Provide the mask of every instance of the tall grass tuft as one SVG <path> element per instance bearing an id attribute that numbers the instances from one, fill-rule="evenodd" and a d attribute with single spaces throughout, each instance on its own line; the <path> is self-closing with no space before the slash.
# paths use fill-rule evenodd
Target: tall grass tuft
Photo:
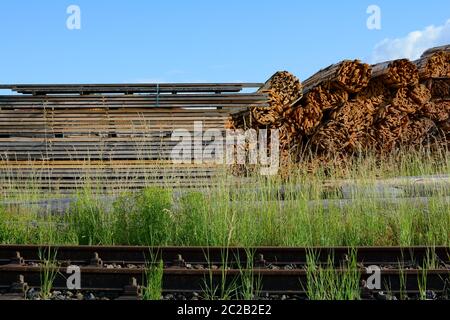
<path id="1" fill-rule="evenodd" d="M 238 298 L 244 300 L 256 300 L 260 295 L 262 288 L 262 280 L 260 275 L 255 272 L 254 264 L 255 258 L 255 252 L 250 249 L 246 249 L 246 254 L 247 258 L 245 266 L 241 266 L 239 259 L 237 259 L 238 265 L 240 272 L 240 285 L 238 289 Z"/>
<path id="2" fill-rule="evenodd" d="M 163 276 L 164 266 L 162 260 L 157 261 L 155 260 L 148 264 L 145 273 L 145 281 L 146 285 L 143 289 L 142 299 L 145 300 L 157 301 L 161 299 L 163 286 Z"/>
<path id="3" fill-rule="evenodd" d="M 211 244 L 210 225 L 211 219 L 215 219 L 210 214 L 209 205 L 205 195 L 203 193 L 195 192 L 190 192 L 181 197 L 179 204 L 179 212 L 176 216 L 176 224 L 177 228 L 176 239 L 180 245 L 199 246 L 203 246 Z"/>
<path id="4" fill-rule="evenodd" d="M 52 296 L 52 291 L 54 282 L 58 274 L 58 266 L 56 260 L 57 251 L 51 253 L 51 250 L 45 250 L 39 252 L 39 258 L 41 262 L 40 285 L 40 298 L 44 300 L 49 300 Z"/>
<path id="5" fill-rule="evenodd" d="M 115 229 L 118 238 L 121 243 L 127 243 L 141 245 L 155 246 L 168 244 L 175 230 L 174 226 L 173 203 L 172 191 L 168 189 L 154 188 L 147 188 L 136 194 L 127 194 L 120 197 L 114 205 Z"/>
<path id="6" fill-rule="evenodd" d="M 221 254 L 221 267 L 219 271 L 219 276 L 216 275 L 212 264 L 210 260 L 207 252 L 205 252 L 208 263 L 208 274 L 205 278 L 203 282 L 203 298 L 206 300 L 218 300 L 225 301 L 233 299 L 237 296 L 239 284 L 238 283 L 238 277 L 231 279 L 228 274 L 229 264 L 229 249 L 224 249 Z"/>
<path id="7" fill-rule="evenodd" d="M 356 251 L 353 251 L 345 265 L 341 266 L 341 269 L 337 270 L 334 265 L 334 257 L 330 256 L 328 260 L 328 264 L 324 266 L 318 264 L 318 257 L 317 252 L 310 251 L 307 256 L 307 289 L 306 287 L 307 297 L 311 300 L 360 300 L 360 274 L 357 265 Z"/>
<path id="8" fill-rule="evenodd" d="M 83 192 L 78 195 L 77 200 L 66 217 L 77 238 L 80 245 L 111 245 L 115 243 L 114 225 L 116 224 L 115 215 L 107 211 L 106 205 L 102 199 L 97 197 L 86 188 Z"/>

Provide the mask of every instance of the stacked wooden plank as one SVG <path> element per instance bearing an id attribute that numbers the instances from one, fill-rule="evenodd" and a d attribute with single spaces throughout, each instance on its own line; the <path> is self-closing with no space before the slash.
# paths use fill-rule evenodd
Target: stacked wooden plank
<path id="1" fill-rule="evenodd" d="M 182 93 L 236 93 L 240 92 L 245 88 L 258 88 L 263 85 L 260 83 L 185 83 L 177 84 L 173 83 L 161 84 L 145 84 L 140 84 L 53 84 L 47 84 L 43 85 L 35 84 L 24 84 L 0 85 L 0 89 L 9 89 L 22 94 L 44 95 L 51 94 L 73 94 L 80 95 L 117 93 L 124 94 L 142 93 L 151 94 Z"/>
<path id="2" fill-rule="evenodd" d="M 0 195 L 7 196 L 15 194 L 21 195 L 28 194 L 38 194 L 44 192 L 55 192 L 63 194 L 72 193 L 87 186 L 92 188 L 94 192 L 106 192 L 126 191 L 138 189 L 148 186 L 186 188 L 207 186 L 211 184 L 211 179 L 221 173 L 220 169 L 214 166 L 206 164 L 175 164 L 171 161 L 129 160 L 60 160 L 40 161 L 0 161 Z"/>
<path id="3" fill-rule="evenodd" d="M 263 93 L 240 93 L 242 89 L 255 86 L 259 88 L 263 84 L 212 84 L 138 85 L 11 85 L 2 87 L 18 91 L 19 95 L 0 96 L 0 184 L 3 191 L 17 188 L 24 191 L 24 187 L 68 191 L 82 187 L 83 183 L 92 180 L 103 188 L 139 188 L 148 184 L 186 187 L 203 184 L 221 171 L 221 166 L 194 162 L 202 151 L 192 148 L 190 164 L 175 164 L 172 160 L 172 149 L 180 142 L 171 138 L 175 129 L 189 132 L 194 140 L 203 148 L 208 142 L 202 139 L 203 132 L 210 129 L 219 129 L 224 136 L 230 110 L 239 110 L 243 108 L 268 106 L 268 95 Z"/>
<path id="4" fill-rule="evenodd" d="M 223 129 L 227 120 L 228 111 L 214 109 L 206 110 L 126 108 L 113 109 L 109 108 L 79 109 L 64 109 L 59 108 L 46 110 L 40 109 L 28 109 L 0 110 L 0 157 L 5 160 L 46 160 L 118 160 L 122 159 L 131 160 L 168 160 L 173 147 L 177 142 L 171 139 L 172 131 L 179 129 L 183 129 L 193 133 L 195 122 L 201 122 L 203 130 L 214 129 Z"/>

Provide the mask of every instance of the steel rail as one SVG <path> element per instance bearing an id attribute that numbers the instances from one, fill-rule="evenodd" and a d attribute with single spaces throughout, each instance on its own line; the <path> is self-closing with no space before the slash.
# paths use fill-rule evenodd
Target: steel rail
<path id="1" fill-rule="evenodd" d="M 162 293 L 198 294 L 221 286 L 238 288 L 249 276 L 260 283 L 260 293 L 269 294 L 284 294 L 305 296 L 311 277 L 307 262 L 308 254 L 313 253 L 317 264 L 339 276 L 351 271 L 359 277 L 361 294 L 363 298 L 379 291 L 413 294 L 423 293 L 421 286 L 426 277 L 426 290 L 445 296 L 450 284 L 450 247 L 370 247 L 350 248 L 346 247 L 326 248 L 321 247 L 311 248 L 245 248 L 155 247 L 125 247 L 69 246 L 57 247 L 18 245 L 1 245 L 0 250 L 0 294 L 6 294 L 1 299 L 13 299 L 23 297 L 29 288 L 40 289 L 43 271 L 54 275 L 52 290 L 67 291 L 67 267 L 75 265 L 79 267 L 81 278 L 81 291 L 112 294 L 116 297 L 130 297 L 139 298 L 142 287 L 146 285 L 146 275 L 152 262 L 162 258 L 163 265 Z M 379 290 L 369 290 L 366 284 L 372 273 L 368 272 L 367 265 L 378 265 L 382 282 Z M 355 270 L 348 270 L 351 252 L 356 252 L 357 265 Z M 48 262 L 41 257 L 50 257 Z M 199 266 L 193 266 L 194 263 L 203 264 Z M 123 265 L 107 265 L 111 263 Z M 434 262 L 430 264 L 431 257 Z"/>
<path id="2" fill-rule="evenodd" d="M 226 287 L 239 284 L 242 279 L 243 275 L 251 273 L 252 277 L 260 282 L 261 293 L 277 294 L 278 293 L 304 295 L 308 287 L 308 270 L 281 270 L 249 269 L 215 270 L 190 270 L 170 268 L 164 270 L 162 292 L 167 293 L 184 293 L 205 292 L 209 288 L 214 289 L 223 284 Z M 145 286 L 145 269 L 110 269 L 94 267 L 81 267 L 81 290 L 91 292 L 114 292 L 120 295 L 129 285 L 135 285 L 137 295 L 140 287 Z M 391 270 L 382 270 L 380 274 L 382 281 L 381 291 L 416 293 L 420 291 L 420 281 L 424 274 L 422 270 L 407 270 L 393 269 Z M 18 282 L 26 283 L 28 287 L 40 288 L 43 269 L 39 267 L 9 266 L 2 266 L 0 270 L 0 290 L 6 292 L 16 287 Z M 427 284 L 427 290 L 442 293 L 447 290 L 450 274 L 448 270 L 427 270 L 426 274 Z M 54 273 L 53 290 L 67 290 L 67 267 L 55 267 L 46 271 Z M 368 273 L 363 269 L 359 269 L 361 284 L 361 290 L 364 291 L 363 283 L 372 275 Z M 333 270 L 338 274 L 343 274 L 349 271 L 344 269 Z"/>
<path id="3" fill-rule="evenodd" d="M 221 265 L 225 263 L 232 265 L 238 264 L 245 265 L 286 265 L 301 266 L 307 264 L 308 255 L 314 254 L 320 263 L 328 263 L 331 256 L 337 266 L 347 261 L 352 252 L 356 252 L 356 258 L 359 263 L 366 265 L 397 265 L 400 261 L 421 266 L 428 259 L 432 257 L 443 264 L 450 265 L 450 247 L 358 247 L 354 248 L 344 247 L 317 247 L 305 248 L 271 247 L 248 248 L 236 247 L 225 248 L 219 247 L 151 247 L 123 246 L 46 246 L 24 245 L 0 245 L 0 266 L 14 263 L 20 255 L 21 261 L 28 262 L 40 261 L 40 255 L 44 252 L 51 252 L 55 254 L 55 259 L 59 261 L 68 261 L 82 265 L 89 265 L 94 256 L 98 256 L 104 263 L 145 264 L 155 259 L 161 259 L 168 266 L 174 265 L 199 264 L 208 265 L 212 264 Z"/>

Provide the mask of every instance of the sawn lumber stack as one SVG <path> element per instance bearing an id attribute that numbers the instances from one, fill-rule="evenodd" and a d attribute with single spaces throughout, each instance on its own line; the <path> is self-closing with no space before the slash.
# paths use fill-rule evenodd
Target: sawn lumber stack
<path id="1" fill-rule="evenodd" d="M 43 85 L 0 85 L 0 89 L 10 89 L 20 94 L 0 96 L 0 193 L 6 194 L 56 190 L 62 193 L 70 193 L 88 183 L 97 190 L 125 190 L 141 188 L 148 186 L 193 187 L 207 185 L 221 170 L 217 164 L 194 162 L 202 150 L 193 150 L 184 164 L 172 162 L 172 152 L 179 141 L 171 136 L 177 131 L 189 132 L 198 142 L 196 124 L 201 124 L 201 130 L 219 129 L 224 135 L 230 110 L 238 110 L 252 106 L 268 107 L 268 95 L 264 93 L 241 93 L 244 88 L 259 88 L 264 84 L 254 83 L 186 83 L 182 84 L 137 84 Z"/>

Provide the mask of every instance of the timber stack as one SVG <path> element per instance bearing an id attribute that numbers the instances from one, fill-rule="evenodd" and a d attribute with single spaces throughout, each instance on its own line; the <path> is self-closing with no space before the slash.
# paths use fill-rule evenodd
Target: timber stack
<path id="1" fill-rule="evenodd" d="M 275 129 L 279 131 L 281 167 L 289 169 L 291 164 L 308 163 L 303 155 L 320 162 L 345 158 L 368 151 L 383 155 L 405 147 L 418 148 L 424 146 L 448 150 L 450 138 L 450 45 L 427 50 L 417 62 L 401 59 L 370 65 L 358 60 L 344 60 L 320 71 L 302 83 L 296 76 L 286 71 L 277 72 L 265 83 L 104 84 L 78 85 L 0 85 L 0 89 L 12 90 L 19 94 L 0 96 L 0 190 L 19 190 L 37 176 L 42 178 L 36 188 L 71 192 L 94 176 L 110 189 L 137 189 L 152 183 L 159 185 L 173 184 L 178 187 L 192 187 L 209 183 L 221 168 L 217 164 L 197 163 L 198 157 L 203 157 L 203 149 L 198 148 L 189 154 L 186 163 L 173 165 L 173 149 L 179 142 L 171 135 L 180 129 L 197 138 L 197 122 L 201 122 L 203 130 L 220 128 L 223 137 L 227 128 L 240 129 Z M 240 174 L 247 172 L 248 168 L 236 166 Z M 256 88 L 252 94 L 242 91 L 251 88 Z M 281 170 L 289 175 L 291 170 Z M 130 181 L 125 185 L 122 178 Z"/>
<path id="2" fill-rule="evenodd" d="M 450 127 L 450 45 L 427 50 L 420 59 L 412 62 L 406 59 L 401 59 L 370 65 L 357 60 L 346 60 L 322 70 L 303 82 L 302 91 L 298 79 L 286 72 L 278 73 L 268 81 L 262 90 L 273 89 L 269 108 L 254 108 L 250 111 L 242 112 L 232 115 L 232 123 L 235 128 L 267 128 L 280 129 L 282 151 L 289 150 L 289 158 L 300 162 L 300 154 L 313 154 L 322 159 L 344 157 L 370 150 L 384 155 L 402 147 L 438 146 L 448 148 Z M 283 159 L 288 156 L 282 153 Z"/>
<path id="3" fill-rule="evenodd" d="M 287 71 L 281 71 L 274 74 L 258 91 L 259 94 L 267 94 L 269 107 L 257 106 L 247 109 L 241 111 L 232 115 L 229 127 L 235 129 L 254 129 L 258 130 L 263 129 L 278 129 L 280 134 L 279 136 L 281 147 L 281 161 L 287 162 L 292 149 L 296 147 L 296 143 L 297 130 L 292 124 L 292 116 L 293 110 L 291 106 L 302 98 L 303 94 L 302 85 L 299 79 Z"/>
<path id="4" fill-rule="evenodd" d="M 115 190 L 129 191 L 149 186 L 167 186 L 185 188 L 205 186 L 220 173 L 222 168 L 213 162 L 198 163 L 198 158 L 203 156 L 203 139 L 198 139 L 199 124 L 203 131 L 219 129 L 221 134 L 225 136 L 225 127 L 231 110 L 254 107 L 269 107 L 267 95 L 260 93 L 241 93 L 245 89 L 260 88 L 264 83 L 185 83 L 179 84 L 22 84 L 0 85 L 0 89 L 10 89 L 18 94 L 0 95 L 0 195 L 10 196 L 32 187 L 31 192 L 55 192 L 72 194 L 88 183 L 94 182 L 99 192 Z M 200 142 L 200 148 L 182 153 L 183 161 L 175 161 L 173 152 L 181 141 L 173 133 L 183 131 Z"/>

